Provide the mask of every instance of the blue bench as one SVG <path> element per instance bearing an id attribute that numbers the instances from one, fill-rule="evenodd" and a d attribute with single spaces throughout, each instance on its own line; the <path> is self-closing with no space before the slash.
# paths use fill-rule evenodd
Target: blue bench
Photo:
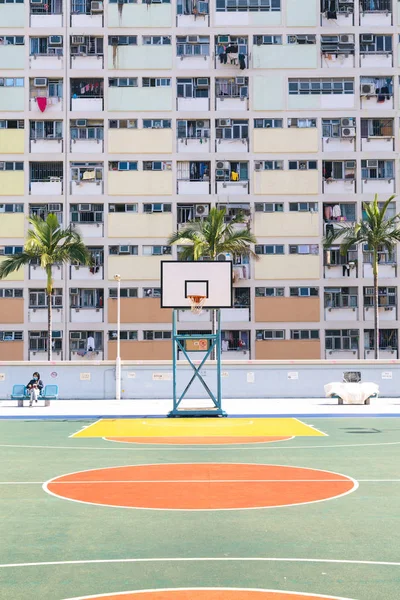
<path id="1" fill-rule="evenodd" d="M 46 385 L 38 396 L 38 400 L 44 400 L 46 406 L 50 406 L 50 400 L 57 400 L 59 394 L 58 385 L 51 384 L 53 385 Z M 18 406 L 23 407 L 23 400 L 29 400 L 30 396 L 27 389 L 25 385 L 19 384 L 15 384 L 12 391 L 11 395 L 11 399 L 18 401 Z"/>

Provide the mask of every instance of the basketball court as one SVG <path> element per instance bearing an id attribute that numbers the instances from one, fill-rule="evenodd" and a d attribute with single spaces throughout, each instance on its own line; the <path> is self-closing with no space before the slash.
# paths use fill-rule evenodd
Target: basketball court
<path id="1" fill-rule="evenodd" d="M 80 418 L 18 417 L 0 420 L 0 596 L 2 600 L 82 600 L 86 599 L 131 600 L 387 600 L 399 600 L 400 583 L 399 527 L 400 515 L 400 420 L 394 417 L 266 417 L 251 415 L 243 398 L 242 417 L 225 416 L 221 380 L 221 307 L 232 307 L 232 263 L 177 263 L 163 262 L 162 281 L 162 306 L 173 307 L 173 377 L 169 418 Z M 213 332 L 207 335 L 180 333 L 178 311 L 191 307 L 196 316 L 204 307 L 213 308 Z M 194 382 L 200 382 L 211 405 L 188 409 L 182 402 Z M 191 379 L 178 390 L 176 351 L 181 351 L 192 368 Z M 213 351 L 216 363 L 216 380 L 205 383 L 200 367 Z M 186 348 L 204 352 L 197 361 Z"/>

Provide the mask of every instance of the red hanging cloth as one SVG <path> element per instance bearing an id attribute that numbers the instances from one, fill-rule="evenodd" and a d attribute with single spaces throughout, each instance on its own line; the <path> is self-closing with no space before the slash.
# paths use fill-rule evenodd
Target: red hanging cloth
<path id="1" fill-rule="evenodd" d="M 44 112 L 47 106 L 47 97 L 36 97 L 36 100 L 40 111 L 43 112 Z"/>

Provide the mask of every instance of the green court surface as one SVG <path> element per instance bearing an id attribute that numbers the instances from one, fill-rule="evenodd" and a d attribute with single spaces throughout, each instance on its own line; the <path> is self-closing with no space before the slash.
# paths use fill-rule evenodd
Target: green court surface
<path id="1" fill-rule="evenodd" d="M 162 432 L 157 430 L 157 443 L 128 442 L 125 428 L 122 442 L 97 437 L 70 437 L 95 421 L 0 420 L 0 600 L 63 600 L 88 596 L 140 600 L 218 600 L 308 600 L 320 598 L 359 600 L 400 600 L 400 418 L 304 418 L 302 422 L 325 434 L 283 438 L 264 443 L 210 444 L 162 443 Z M 198 592 L 203 588 L 218 588 L 218 592 Z M 142 590 L 153 590 L 147 594 L 132 593 Z M 166 595 L 156 590 L 171 590 Z M 186 593 L 173 591 L 190 588 Z"/>

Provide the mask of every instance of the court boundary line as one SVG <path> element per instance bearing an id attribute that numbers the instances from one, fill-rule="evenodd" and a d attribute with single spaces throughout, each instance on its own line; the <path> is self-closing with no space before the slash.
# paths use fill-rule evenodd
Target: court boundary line
<path id="1" fill-rule="evenodd" d="M 328 564 L 350 564 L 359 565 L 400 567 L 400 562 L 388 561 L 374 561 L 343 559 L 329 559 L 273 557 L 165 557 L 161 558 L 157 557 L 151 558 L 134 558 L 112 559 L 98 559 L 59 561 L 38 562 L 24 563 L 6 563 L 0 564 L 0 568 L 15 568 L 37 566 L 56 566 L 86 564 L 100 564 L 127 563 L 190 562 L 283 562 L 307 563 Z"/>
<path id="2" fill-rule="evenodd" d="M 149 463 L 134 465 L 123 465 L 92 469 L 87 469 L 59 475 L 43 483 L 42 488 L 46 493 L 59 499 L 77 503 L 99 506 L 116 509 L 141 510 L 176 512 L 209 512 L 263 510 L 271 509 L 288 508 L 294 506 L 298 506 L 330 501 L 338 498 L 343 497 L 356 491 L 359 487 L 358 481 L 351 476 L 336 472 L 308 467 L 299 467 L 291 465 L 281 465 L 277 464 L 271 465 L 265 465 L 258 463 L 246 463 L 228 462 L 224 463 L 208 462 L 203 463 L 181 462 L 179 463 Z M 304 502 L 300 502 L 281 505 L 232 508 L 198 509 L 176 508 L 155 508 L 113 505 L 79 500 L 62 496 L 53 492 L 48 489 L 48 485 L 55 483 L 55 479 L 81 473 L 119 468 L 134 467 L 165 466 L 194 465 L 220 465 L 224 466 L 231 465 L 269 466 L 285 468 L 293 468 L 327 473 L 345 478 L 353 483 L 353 487 L 347 491 L 328 498 Z M 103 483 L 112 483 L 112 481 L 108 482 Z"/>
<path id="3" fill-rule="evenodd" d="M 77 414 L 57 415 L 0 415 L 0 420 L 24 420 L 28 421 L 41 420 L 69 420 L 94 419 L 98 420 L 107 419 L 163 419 L 169 416 L 166 414 L 143 415 L 133 414 L 105 414 L 101 415 L 97 414 L 85 414 L 81 415 Z M 256 414 L 247 415 L 229 414 L 227 416 L 232 419 L 239 418 L 331 418 L 400 418 L 400 411 L 395 413 L 307 413 L 278 413 Z"/>
<path id="4" fill-rule="evenodd" d="M 400 440 L 393 442 L 385 442 L 365 444 L 347 444 L 325 445 L 301 446 L 273 446 L 267 445 L 248 448 L 244 447 L 227 448 L 220 445 L 212 445 L 206 447 L 213 450 L 219 449 L 227 451 L 241 451 L 259 449 L 269 450 L 312 449 L 324 449 L 339 448 L 362 447 L 370 447 L 400 445 Z M 9 444 L 0 444 L 0 448 L 2 447 L 11 448 L 30 449 L 34 448 L 38 449 L 75 450 L 88 450 L 111 451 L 133 451 L 138 452 L 137 448 L 124 447 L 124 448 L 106 446 L 102 447 L 90 446 L 57 446 L 35 445 Z M 174 447 L 174 450 L 205 450 L 205 445 L 189 445 L 187 446 L 179 445 L 178 447 Z M 144 444 L 140 450 L 147 451 L 153 450 L 160 451 L 158 447 L 154 448 L 149 444 Z M 88 439 L 101 439 L 99 438 L 85 438 Z"/>
<path id="5" fill-rule="evenodd" d="M 187 483 L 194 482 L 194 483 L 205 482 L 210 483 L 210 480 L 132 480 L 113 480 L 108 482 L 106 481 L 79 481 L 57 482 L 53 481 L 53 483 L 58 485 L 74 483 L 73 484 L 99 483 L 97 484 L 112 483 L 166 483 L 183 482 Z M 258 480 L 211 480 L 216 483 L 220 482 L 224 483 L 229 482 L 274 482 L 291 483 L 298 482 L 302 483 L 307 482 L 315 482 L 319 483 L 328 482 L 343 482 L 343 479 L 321 480 L 317 480 L 313 479 L 309 480 L 291 480 L 287 479 L 283 480 L 273 480 L 262 479 Z M 2 481 L 0 485 L 43 485 L 47 481 Z M 400 483 L 400 479 L 357 479 L 357 483 Z M 267 465 L 271 467 L 276 465 Z M 158 463 L 161 465 L 164 463 Z"/>
<path id="6" fill-rule="evenodd" d="M 172 444 L 168 444 L 161 442 L 148 443 L 144 444 L 140 442 L 128 442 L 117 440 L 113 440 L 106 437 L 102 437 L 103 440 L 112 443 L 134 444 L 138 445 L 159 446 L 176 447 L 199 446 L 203 447 L 214 446 L 230 446 L 234 445 L 241 446 L 246 445 L 265 444 L 280 443 L 289 441 L 298 437 L 314 437 L 312 436 L 294 436 L 294 435 L 281 440 L 276 440 L 261 442 L 232 442 L 224 444 Z M 268 436 L 271 437 L 285 437 L 283 436 Z M 150 438 L 143 438 L 146 439 L 152 439 Z M 122 437 L 128 437 L 127 435 Z M 96 439 L 95 437 L 90 439 Z"/>
<path id="7" fill-rule="evenodd" d="M 293 419 L 317 432 L 321 434 L 325 437 L 329 437 L 329 434 L 318 429 L 314 426 L 303 422 L 300 418 L 296 417 L 292 417 Z M 299 437 L 309 437 L 307 436 L 296 436 Z"/>
<path id="8" fill-rule="evenodd" d="M 97 420 L 92 423 L 89 424 L 84 426 L 80 429 L 72 434 L 67 437 L 73 439 L 76 435 L 93 426 L 97 423 L 99 423 L 104 420 L 106 420 L 103 418 L 98 418 Z"/>
<path id="9" fill-rule="evenodd" d="M 336 600 L 351 600 L 353 599 L 328 595 L 317 594 L 310 592 L 299 592 L 284 590 L 257 588 L 220 587 L 184 587 L 182 588 L 162 588 L 148 589 L 132 590 L 120 592 L 112 592 L 87 596 L 82 596 L 64 599 L 67 600 L 95 600 L 98 598 L 103 598 L 109 596 L 121 596 L 129 594 L 133 594 L 161 592 L 192 591 L 232 591 L 270 593 L 278 593 L 283 595 L 287 595 L 291 594 L 296 596 L 303 597 L 312 595 L 315 599 Z"/>

